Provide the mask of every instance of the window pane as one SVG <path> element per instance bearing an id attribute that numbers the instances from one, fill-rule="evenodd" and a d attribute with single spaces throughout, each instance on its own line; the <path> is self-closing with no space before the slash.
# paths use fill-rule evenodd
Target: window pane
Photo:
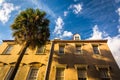
<path id="1" fill-rule="evenodd" d="M 78 79 L 81 80 L 86 80 L 87 74 L 87 73 L 86 69 L 78 68 L 77 72 L 78 70 Z"/>
<path id="2" fill-rule="evenodd" d="M 99 69 L 100 73 L 100 77 L 103 78 L 110 78 L 110 75 L 107 68 L 101 68 Z"/>
<path id="3" fill-rule="evenodd" d="M 39 48 L 37 48 L 37 50 L 36 54 L 40 54 L 44 52 L 44 48 L 46 47 L 42 46 Z"/>
<path id="4" fill-rule="evenodd" d="M 39 68 L 31 68 L 30 73 L 28 80 L 36 80 L 37 79 L 38 69 Z"/>
<path id="5" fill-rule="evenodd" d="M 25 54 L 28 54 L 29 48 L 27 48 Z"/>
<path id="6" fill-rule="evenodd" d="M 14 69 L 14 67 L 11 67 L 8 72 L 6 78 L 5 76 L 5 80 L 9 80 Z"/>
<path id="7" fill-rule="evenodd" d="M 93 50 L 95 54 L 99 54 L 98 46 L 93 46 Z"/>
<path id="8" fill-rule="evenodd" d="M 75 36 L 75 40 L 79 40 L 79 36 Z"/>
<path id="9" fill-rule="evenodd" d="M 81 46 L 78 46 L 77 44 L 76 49 L 76 53 L 78 54 L 82 53 Z"/>
<path id="10" fill-rule="evenodd" d="M 64 68 L 57 68 L 56 71 L 56 80 L 64 80 Z"/>
<path id="11" fill-rule="evenodd" d="M 64 46 L 59 46 L 59 52 L 60 54 L 64 54 Z"/>
<path id="12" fill-rule="evenodd" d="M 4 54 L 10 54 L 11 49 L 12 51 L 13 45 L 8 45 L 7 49 L 5 50 Z"/>

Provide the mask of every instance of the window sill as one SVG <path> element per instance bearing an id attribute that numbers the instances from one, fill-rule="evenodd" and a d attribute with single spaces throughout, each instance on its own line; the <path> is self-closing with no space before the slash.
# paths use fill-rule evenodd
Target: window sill
<path id="1" fill-rule="evenodd" d="M 44 53 L 45 54 L 41 53 L 43 54 L 34 54 L 37 55 L 47 55 Z"/>
<path id="2" fill-rule="evenodd" d="M 10 54 L 0 54 L 3 55 L 12 55 Z"/>

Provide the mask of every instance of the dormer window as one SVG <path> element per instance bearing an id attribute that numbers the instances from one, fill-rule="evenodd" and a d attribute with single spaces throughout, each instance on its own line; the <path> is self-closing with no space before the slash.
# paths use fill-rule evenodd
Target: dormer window
<path id="1" fill-rule="evenodd" d="M 80 40 L 81 39 L 79 34 L 75 34 L 73 37 L 73 40 Z"/>
<path id="2" fill-rule="evenodd" d="M 79 40 L 79 36 L 75 36 L 75 40 Z"/>

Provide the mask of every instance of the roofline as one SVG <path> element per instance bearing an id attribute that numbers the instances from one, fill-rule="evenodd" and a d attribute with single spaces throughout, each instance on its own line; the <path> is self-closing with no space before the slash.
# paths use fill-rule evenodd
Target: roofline
<path id="1" fill-rule="evenodd" d="M 80 42 L 87 42 L 85 43 L 94 42 L 98 42 L 107 43 L 108 40 L 53 40 L 53 42 L 71 42 L 69 43 L 73 42 L 77 42 L 75 43 Z"/>
<path id="2" fill-rule="evenodd" d="M 14 40 L 1 40 L 4 42 L 14 42 Z"/>
<path id="3" fill-rule="evenodd" d="M 92 42 L 103 42 L 107 43 L 108 40 L 60 40 L 56 39 L 58 40 L 51 40 L 49 41 L 58 42 L 89 42 L 87 43 Z M 4 42 L 14 42 L 14 40 L 1 40 Z"/>

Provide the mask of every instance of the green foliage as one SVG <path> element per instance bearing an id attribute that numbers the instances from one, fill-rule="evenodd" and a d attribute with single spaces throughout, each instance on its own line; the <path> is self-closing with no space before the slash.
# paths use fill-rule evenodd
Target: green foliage
<path id="1" fill-rule="evenodd" d="M 24 11 L 20 12 L 20 14 L 15 18 L 14 22 L 11 26 L 11 28 L 13 32 L 13 37 L 14 37 L 16 42 L 20 44 L 27 43 L 29 42 L 29 47 L 34 48 L 37 46 L 39 47 L 45 44 L 48 39 L 49 39 L 50 33 L 48 25 L 49 27 L 49 20 L 45 17 L 46 15 L 47 14 L 43 11 L 41 11 L 38 9 L 35 10 L 31 8 L 29 8 Z"/>

